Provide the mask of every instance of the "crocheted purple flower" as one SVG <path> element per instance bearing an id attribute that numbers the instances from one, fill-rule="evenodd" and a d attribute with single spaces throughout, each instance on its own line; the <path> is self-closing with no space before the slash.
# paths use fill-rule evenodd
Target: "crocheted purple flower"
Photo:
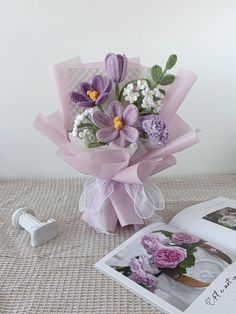
<path id="1" fill-rule="evenodd" d="M 119 146 L 124 147 L 126 143 L 126 141 L 132 143 L 136 141 L 138 137 L 138 130 L 132 126 L 134 125 L 137 120 L 138 116 L 138 111 L 135 105 L 128 105 L 123 113 L 121 102 L 114 100 L 109 107 L 109 116 L 99 111 L 94 112 L 93 116 L 93 120 L 96 126 L 100 128 L 96 133 L 98 140 L 105 143 L 109 143 L 110 142 L 115 145 Z"/>
<path id="2" fill-rule="evenodd" d="M 91 84 L 90 84 L 86 82 L 82 82 L 80 85 L 81 93 L 77 92 L 73 92 L 70 94 L 70 98 L 75 105 L 81 106 L 87 108 L 91 108 L 97 105 L 100 105 L 104 103 L 108 98 L 112 87 L 112 82 L 110 79 L 106 87 L 105 86 L 103 78 L 99 75 L 95 75 L 93 79 Z"/>
<path id="3" fill-rule="evenodd" d="M 156 115 L 148 115 L 141 119 L 141 129 L 146 132 L 149 138 L 149 140 L 156 144 L 157 147 L 162 147 L 167 143 L 169 134 L 168 129 L 164 122 Z"/>
<path id="4" fill-rule="evenodd" d="M 127 73 L 127 58 L 123 53 L 123 55 L 111 53 L 109 53 L 105 58 L 105 68 L 108 75 L 114 82 L 119 83 L 117 82 L 121 82 L 124 80 Z"/>

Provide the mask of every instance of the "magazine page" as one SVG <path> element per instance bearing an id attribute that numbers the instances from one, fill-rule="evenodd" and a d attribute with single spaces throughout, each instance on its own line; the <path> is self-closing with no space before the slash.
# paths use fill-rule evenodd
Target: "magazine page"
<path id="1" fill-rule="evenodd" d="M 144 228 L 135 234 L 116 249 L 95 264 L 95 268 L 112 278 L 132 292 L 139 296 L 166 313 L 200 313 L 195 305 L 201 301 L 206 308 L 205 313 L 211 313 L 213 306 L 209 306 L 214 302 L 215 295 L 211 292 L 216 290 L 218 286 L 221 290 L 222 279 L 219 274 L 226 278 L 230 277 L 235 289 L 236 285 L 236 258 L 231 254 L 221 250 L 207 242 L 195 236 L 190 235 L 171 226 L 161 223 L 155 223 Z M 214 307 L 214 313 L 222 313 L 217 311 L 218 303 Z M 199 297 L 204 293 L 206 293 L 205 297 L 199 301 Z M 232 302 L 236 307 L 236 298 Z"/>
<path id="2" fill-rule="evenodd" d="M 212 243 L 216 243 L 217 245 L 230 251 L 234 254 L 236 254 L 236 241 L 232 241 L 236 238 L 236 201 L 222 197 L 218 197 L 209 201 L 198 204 L 187 208 L 178 213 L 170 222 L 169 224 L 176 227 L 196 235 L 203 238 Z"/>

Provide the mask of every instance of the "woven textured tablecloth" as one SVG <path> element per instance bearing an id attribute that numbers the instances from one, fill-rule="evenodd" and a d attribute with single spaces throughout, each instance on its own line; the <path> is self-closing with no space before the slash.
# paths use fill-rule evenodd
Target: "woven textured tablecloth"
<path id="1" fill-rule="evenodd" d="M 80 218 L 78 207 L 79 196 L 83 187 L 83 179 L 0 179 L 0 313 L 101 313 L 105 314 L 126 313 L 160 313 L 156 309 L 97 271 L 93 268 L 93 264 L 133 234 L 133 228 L 129 227 L 117 230 L 117 234 L 113 236 L 97 233 L 86 225 Z M 166 208 L 161 214 L 165 222 L 169 221 L 177 212 L 186 207 L 221 195 L 225 197 L 236 199 L 236 175 L 222 175 L 220 176 L 191 176 L 159 177 L 157 180 L 166 200 Z M 40 247 L 36 248 L 31 247 L 29 233 L 11 226 L 11 216 L 15 209 L 23 206 L 32 208 L 39 219 L 45 221 L 50 218 L 56 218 L 58 229 L 58 235 L 55 239 Z"/>

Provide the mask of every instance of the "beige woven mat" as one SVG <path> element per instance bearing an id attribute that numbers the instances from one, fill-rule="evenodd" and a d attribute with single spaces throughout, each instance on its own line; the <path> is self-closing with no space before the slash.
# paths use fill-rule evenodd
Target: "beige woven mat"
<path id="1" fill-rule="evenodd" d="M 126 228 L 117 231 L 117 235 L 111 236 L 97 233 L 86 225 L 80 218 L 78 207 L 78 202 L 83 184 L 83 180 L 75 179 L 33 179 L 15 180 L 0 179 L 0 186 L 0 313 L 100 313 L 104 314 L 127 313 L 160 313 L 154 308 L 94 269 L 93 264 L 110 251 L 116 247 L 133 233 L 133 228 Z M 166 201 L 166 210 L 161 214 L 166 222 L 178 211 L 188 206 L 220 195 L 236 199 L 236 175 L 218 176 L 162 177 L 158 179 L 159 185 L 164 194 Z M 33 209 L 38 217 L 44 221 L 50 218 L 56 218 L 58 226 L 58 237 L 37 249 L 31 248 L 29 234 L 23 230 L 14 229 L 11 225 L 11 216 L 14 210 L 22 206 L 27 206 Z"/>

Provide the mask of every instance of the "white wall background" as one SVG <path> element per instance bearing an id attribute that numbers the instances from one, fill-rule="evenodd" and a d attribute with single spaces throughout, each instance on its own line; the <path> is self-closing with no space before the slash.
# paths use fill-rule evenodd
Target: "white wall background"
<path id="1" fill-rule="evenodd" d="M 198 80 L 179 111 L 182 117 L 192 125 L 202 129 L 199 144 L 177 155 L 178 164 L 162 174 L 189 174 L 236 173 L 236 19 L 236 0 L 128 0 L 101 0 L 97 1 L 63 0 L 0 0 L 0 176 L 77 176 L 76 172 L 56 156 L 56 147 L 32 127 L 33 121 L 39 111 L 48 114 L 58 109 L 48 71 L 50 65 L 79 54 L 84 62 L 102 61 L 107 52 L 124 52 L 129 57 L 140 56 L 144 65 L 163 64 L 170 53 L 177 53 L 179 60 L 176 68 L 181 67 L 193 70 L 198 76 Z"/>

